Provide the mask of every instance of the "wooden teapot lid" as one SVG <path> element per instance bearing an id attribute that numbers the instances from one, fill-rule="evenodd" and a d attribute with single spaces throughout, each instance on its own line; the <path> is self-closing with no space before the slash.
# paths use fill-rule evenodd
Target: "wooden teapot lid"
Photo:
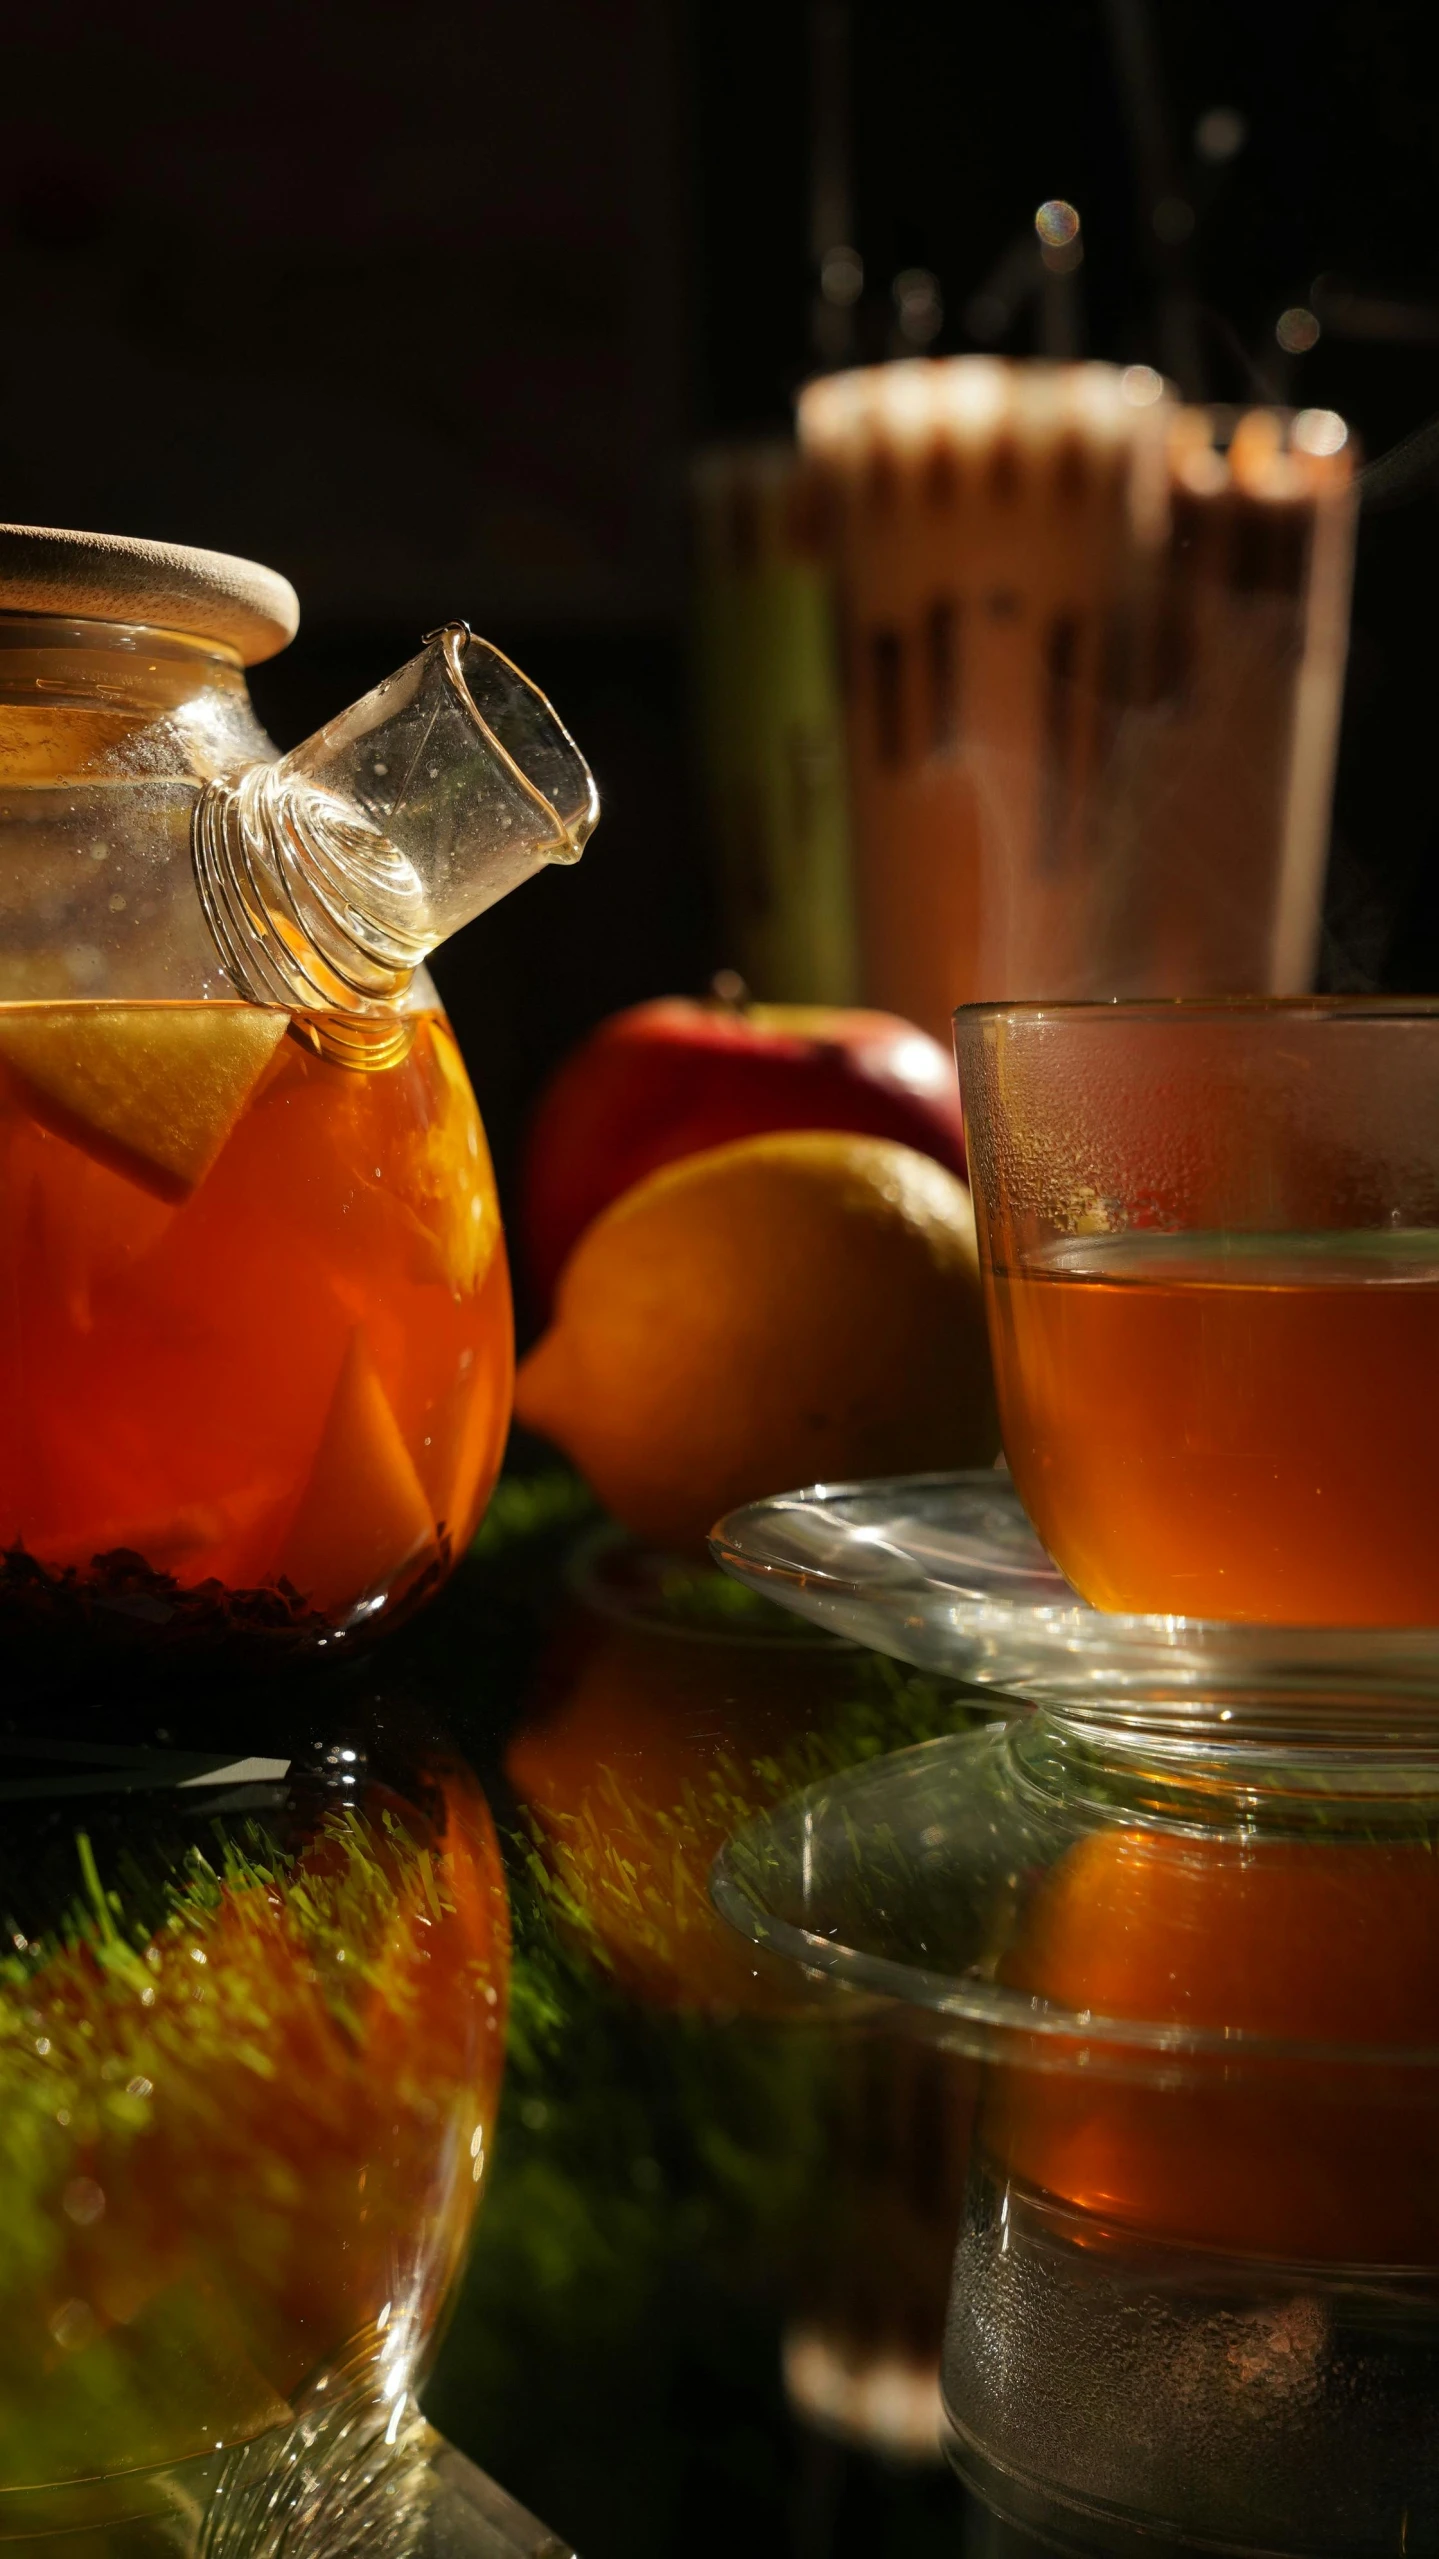
<path id="1" fill-rule="evenodd" d="M 297 630 L 300 604 L 287 579 L 257 563 L 211 551 L 127 536 L 0 523 L 0 613 L 30 613 L 146 625 L 216 642 L 235 651 L 244 665 L 260 663 L 286 646 Z"/>

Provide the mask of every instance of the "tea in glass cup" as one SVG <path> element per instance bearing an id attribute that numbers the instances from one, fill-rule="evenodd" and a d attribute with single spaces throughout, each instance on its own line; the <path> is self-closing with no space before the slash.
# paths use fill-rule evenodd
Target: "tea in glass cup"
<path id="1" fill-rule="evenodd" d="M 1084 1597 L 1103 1609 L 1297 1625 L 1416 1626 L 1439 1623 L 1439 1005 L 1415 1000 L 1241 1000 L 964 1008 L 957 1017 L 957 1044 L 1006 1457 L 1030 1517 L 1055 1560 Z"/>

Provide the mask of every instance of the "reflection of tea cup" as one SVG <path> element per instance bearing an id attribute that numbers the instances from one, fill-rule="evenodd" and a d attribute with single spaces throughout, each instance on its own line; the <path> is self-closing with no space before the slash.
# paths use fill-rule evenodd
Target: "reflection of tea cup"
<path id="1" fill-rule="evenodd" d="M 962 2476 L 1016 2534 L 1097 2559 L 1164 2546 L 1350 2559 L 1433 2542 L 1439 2522 L 1434 2413 L 1439 2394 L 1439 1908 L 1431 1843 L 1439 1779 L 1422 1750 L 1394 1747 L 1367 1763 L 1293 1739 L 1292 1757 L 1219 1726 L 1179 1743 L 1133 1734 L 1096 1713 L 1083 1725 L 1040 1714 L 993 1734 L 936 1743 L 811 1788 L 731 1842 L 715 1873 L 718 1904 L 746 1933 L 852 1996 L 884 2002 L 892 2025 L 980 2065 L 974 2138 L 942 2371 L 951 2450 Z"/>
<path id="2" fill-rule="evenodd" d="M 1021 1497 L 1049 1551 L 1080 1592 L 1101 1608 L 1302 1625 L 1410 1626 L 1439 1624 L 1439 1117 L 1439 1005 L 1425 1000 L 1236 1001 L 963 1008 L 956 1035 L 1005 1451 Z"/>
<path id="3" fill-rule="evenodd" d="M 1439 2522 L 1439 2467 L 1428 2450 L 1439 2374 L 1439 2087 L 1431 2047 L 1439 2010 L 1439 1895 L 1427 1842 L 1185 1836 L 1116 1826 L 1076 1842 L 1050 1871 L 999 1969 L 1002 1982 L 1077 2013 L 1140 2017 L 1175 2034 L 1173 2071 L 1078 2067 L 998 2067 L 987 2073 L 946 2348 L 946 2397 L 963 2474 L 1013 2519 L 1063 2531 L 1062 2546 L 1104 2553 L 1147 2546 L 1151 2523 L 1179 2524 L 1200 2546 L 1351 2554 L 1391 2547 L 1397 2500 L 1420 2547 Z"/>

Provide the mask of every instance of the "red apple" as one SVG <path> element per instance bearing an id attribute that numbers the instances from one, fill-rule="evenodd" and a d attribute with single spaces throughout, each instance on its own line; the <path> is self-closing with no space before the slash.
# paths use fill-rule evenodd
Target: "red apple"
<path id="1" fill-rule="evenodd" d="M 893 1138 L 929 1155 L 963 1177 L 965 1156 L 957 1078 L 952 1060 L 932 1037 L 896 1016 L 876 1011 L 667 998 L 641 1004 L 604 1022 L 562 1065 L 540 1099 L 530 1130 L 522 1190 L 522 1227 L 530 1273 L 546 1305 L 568 1253 L 595 1215 L 641 1179 L 669 1162 L 737 1138 L 783 1129 L 839 1129 Z"/>

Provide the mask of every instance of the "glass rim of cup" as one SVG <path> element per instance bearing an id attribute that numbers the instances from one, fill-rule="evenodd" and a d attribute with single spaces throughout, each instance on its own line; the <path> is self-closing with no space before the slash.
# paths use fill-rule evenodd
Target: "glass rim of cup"
<path id="1" fill-rule="evenodd" d="M 955 1028 L 999 1019 L 1037 1022 L 1049 1019 L 1098 1021 L 1262 1019 L 1348 1021 L 1439 1019 L 1439 995 L 1366 994 L 1219 995 L 1194 997 L 1130 996 L 1103 998 L 1035 998 L 989 999 L 961 1004 L 951 1014 Z"/>

